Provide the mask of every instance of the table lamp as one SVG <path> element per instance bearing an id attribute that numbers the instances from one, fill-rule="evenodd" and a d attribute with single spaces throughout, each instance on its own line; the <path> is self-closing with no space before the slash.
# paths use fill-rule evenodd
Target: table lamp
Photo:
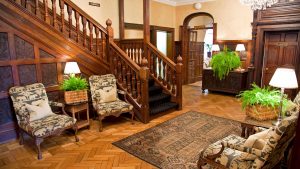
<path id="1" fill-rule="evenodd" d="M 297 78 L 295 72 L 295 70 L 290 68 L 277 68 L 269 84 L 271 86 L 281 88 L 281 97 L 277 121 L 273 124 L 276 125 L 278 125 L 282 119 L 282 106 L 284 91 L 284 89 L 293 89 L 298 88 Z"/>
<path id="2" fill-rule="evenodd" d="M 65 66 L 64 73 L 65 74 L 70 74 L 71 78 L 72 77 L 76 76 L 74 75 L 80 73 L 80 70 L 78 65 L 77 62 L 67 62 Z"/>

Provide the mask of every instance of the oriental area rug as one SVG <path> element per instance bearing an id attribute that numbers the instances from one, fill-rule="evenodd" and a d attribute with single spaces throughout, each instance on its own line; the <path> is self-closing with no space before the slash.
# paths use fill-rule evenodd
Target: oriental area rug
<path id="1" fill-rule="evenodd" d="M 235 121 L 198 112 L 194 112 L 190 111 L 153 127 L 113 143 L 114 145 L 139 158 L 159 168 L 166 169 L 196 169 L 199 155 L 202 149 L 222 138 L 223 138 L 231 134 L 241 135 L 241 131 L 240 122 Z"/>

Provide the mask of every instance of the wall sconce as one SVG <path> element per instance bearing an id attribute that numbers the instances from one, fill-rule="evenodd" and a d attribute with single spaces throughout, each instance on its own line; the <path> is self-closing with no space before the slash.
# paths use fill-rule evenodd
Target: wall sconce
<path id="1" fill-rule="evenodd" d="M 245 45 L 243 44 L 237 44 L 235 51 L 236 49 L 237 53 L 238 51 L 241 59 L 242 60 L 246 60 L 247 57 L 246 56 L 245 50 L 246 52 Z"/>
<path id="2" fill-rule="evenodd" d="M 76 74 L 81 73 L 78 65 L 77 62 L 67 62 L 65 66 L 64 73 L 65 74 L 70 74 L 71 77 L 74 77 L 75 75 Z"/>

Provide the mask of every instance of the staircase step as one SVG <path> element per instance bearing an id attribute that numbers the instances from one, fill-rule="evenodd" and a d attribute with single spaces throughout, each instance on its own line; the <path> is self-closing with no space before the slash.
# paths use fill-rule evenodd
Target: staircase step
<path id="1" fill-rule="evenodd" d="M 149 85 L 149 97 L 157 94 L 162 93 L 162 88 L 159 86 L 154 85 L 150 87 Z"/>
<path id="2" fill-rule="evenodd" d="M 161 104 L 162 103 L 169 102 L 171 97 L 169 94 L 161 93 L 159 94 L 157 94 L 149 97 L 149 104 L 150 106 L 155 105 Z"/>
<path id="3" fill-rule="evenodd" d="M 148 81 L 149 88 L 150 87 L 155 85 L 155 80 L 152 78 L 151 77 Z"/>
<path id="4" fill-rule="evenodd" d="M 177 108 L 178 106 L 178 104 L 173 102 L 167 102 L 162 104 L 151 106 L 150 107 L 150 115 L 154 115 L 159 113 L 164 112 L 168 110 Z"/>

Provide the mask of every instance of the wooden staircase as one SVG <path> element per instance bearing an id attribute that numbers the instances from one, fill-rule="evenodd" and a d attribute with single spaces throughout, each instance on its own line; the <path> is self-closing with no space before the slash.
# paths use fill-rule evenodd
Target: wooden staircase
<path id="1" fill-rule="evenodd" d="M 117 82 L 119 87 L 127 92 L 127 98 L 133 104 L 136 115 L 142 122 L 148 123 L 151 118 L 150 116 L 174 108 L 181 109 L 182 101 L 182 91 L 181 74 L 182 60 L 179 55 L 176 64 L 156 49 L 150 42 L 146 43 L 142 41 L 127 43 L 132 48 L 125 48 L 126 40 L 120 42 L 119 47 L 114 41 L 113 36 L 112 21 L 108 19 L 105 28 L 73 3 L 69 0 L 43 0 L 42 2 L 38 0 L 1 0 L 0 5 L 0 21 L 6 24 L 7 28 L 2 29 L 0 26 L 1 32 L 6 30 L 20 33 L 24 39 L 30 38 L 39 45 L 47 47 L 49 51 L 54 51 L 64 55 L 68 55 L 71 59 L 78 62 L 83 72 L 87 75 L 113 73 L 118 80 Z M 49 90 L 59 90 L 58 86 L 46 88 Z M 34 63 L 40 63 L 40 59 L 37 58 Z M 59 81 L 63 79 L 60 76 Z"/>

